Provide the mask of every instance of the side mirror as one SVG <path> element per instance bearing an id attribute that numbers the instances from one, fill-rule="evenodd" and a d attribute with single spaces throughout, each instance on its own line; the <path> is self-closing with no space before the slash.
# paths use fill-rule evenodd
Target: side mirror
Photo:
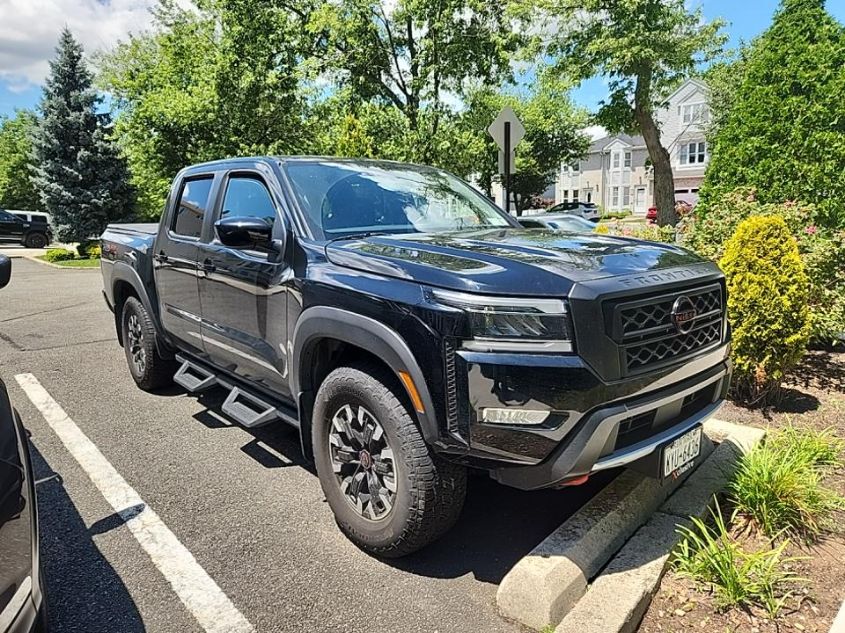
<path id="1" fill-rule="evenodd" d="M 0 288 L 4 287 L 9 283 L 11 275 L 12 268 L 11 259 L 4 255 L 0 255 Z"/>
<path id="2" fill-rule="evenodd" d="M 229 217 L 215 221 L 215 231 L 221 243 L 234 248 L 255 248 L 270 249 L 272 245 L 272 226 L 259 218 L 251 217 Z"/>

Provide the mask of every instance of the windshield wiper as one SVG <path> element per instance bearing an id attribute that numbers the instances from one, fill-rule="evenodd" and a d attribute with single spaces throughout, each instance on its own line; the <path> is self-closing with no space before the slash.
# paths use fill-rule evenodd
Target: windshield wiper
<path id="1" fill-rule="evenodd" d="M 351 233 L 336 237 L 328 240 L 327 245 L 338 241 L 347 240 L 363 239 L 366 238 L 376 236 L 390 235 L 391 233 L 387 231 L 363 231 L 365 232 Z"/>

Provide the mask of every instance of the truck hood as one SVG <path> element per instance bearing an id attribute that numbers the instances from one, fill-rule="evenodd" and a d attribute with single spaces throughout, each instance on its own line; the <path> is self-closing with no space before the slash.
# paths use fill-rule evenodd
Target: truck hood
<path id="1" fill-rule="evenodd" d="M 705 260 L 683 249 L 670 245 L 595 234 L 570 233 L 541 229 L 526 230 L 513 228 L 449 233 L 388 235 L 330 242 L 326 247 L 326 255 L 332 263 L 360 271 L 409 280 L 438 287 L 483 293 L 536 296 L 560 296 L 567 293 L 575 283 L 606 277 L 640 273 L 701 263 Z"/>

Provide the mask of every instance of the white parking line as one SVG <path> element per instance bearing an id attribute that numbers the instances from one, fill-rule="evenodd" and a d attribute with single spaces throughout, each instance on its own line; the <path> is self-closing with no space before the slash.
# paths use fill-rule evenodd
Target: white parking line
<path id="1" fill-rule="evenodd" d="M 124 479 L 31 373 L 14 376 L 18 383 L 71 454 L 85 471 L 116 513 L 125 518 L 125 524 L 199 624 L 207 633 L 248 633 L 254 631 L 253 627 L 159 517 Z M 136 514 L 137 507 L 143 509 Z"/>

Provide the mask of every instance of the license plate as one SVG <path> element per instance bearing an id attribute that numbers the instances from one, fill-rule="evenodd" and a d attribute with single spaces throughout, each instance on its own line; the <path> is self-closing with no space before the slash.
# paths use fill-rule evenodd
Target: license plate
<path id="1" fill-rule="evenodd" d="M 701 448 L 702 428 L 699 426 L 676 439 L 664 447 L 662 459 L 662 477 L 674 476 L 676 477 L 692 467 L 694 459 L 699 456 Z"/>

